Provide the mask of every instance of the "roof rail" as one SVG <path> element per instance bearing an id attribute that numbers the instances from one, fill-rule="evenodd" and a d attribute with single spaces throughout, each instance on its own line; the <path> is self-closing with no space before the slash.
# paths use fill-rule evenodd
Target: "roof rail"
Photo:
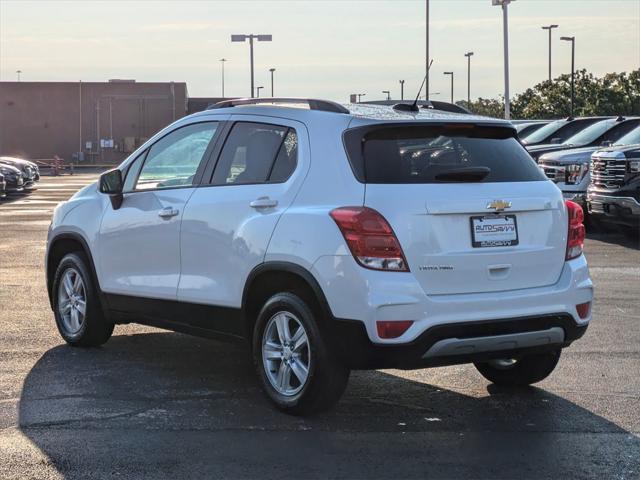
<path id="1" fill-rule="evenodd" d="M 266 97 L 262 98 L 244 98 L 221 101 L 207 107 L 207 110 L 232 107 L 244 105 L 271 104 L 292 104 L 307 103 L 310 110 L 314 110 L 346 114 L 350 113 L 348 109 L 341 105 L 333 101 L 325 100 L 298 98 L 277 98 Z"/>

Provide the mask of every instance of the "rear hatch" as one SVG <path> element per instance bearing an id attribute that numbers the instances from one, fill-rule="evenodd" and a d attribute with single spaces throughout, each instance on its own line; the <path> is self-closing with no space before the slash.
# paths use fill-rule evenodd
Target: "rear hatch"
<path id="1" fill-rule="evenodd" d="M 484 126 L 480 124 L 381 124 L 355 128 L 345 133 L 345 142 L 354 171 L 361 181 L 366 182 L 365 205 L 381 213 L 393 228 L 403 250 L 410 269 L 426 293 L 431 295 L 493 292 L 538 287 L 557 283 L 564 264 L 567 226 L 561 192 L 544 175 L 516 139 L 514 129 L 507 126 Z"/>

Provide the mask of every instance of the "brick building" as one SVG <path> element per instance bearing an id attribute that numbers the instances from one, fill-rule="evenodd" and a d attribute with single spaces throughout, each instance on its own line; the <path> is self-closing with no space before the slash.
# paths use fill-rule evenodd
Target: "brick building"
<path id="1" fill-rule="evenodd" d="M 33 159 L 48 158 L 58 155 L 66 161 L 75 160 L 81 163 L 118 163 L 153 134 L 173 121 L 187 114 L 188 96 L 186 84 L 182 82 L 136 82 L 132 80 L 111 80 L 107 82 L 0 82 L 0 155 L 10 155 Z"/>

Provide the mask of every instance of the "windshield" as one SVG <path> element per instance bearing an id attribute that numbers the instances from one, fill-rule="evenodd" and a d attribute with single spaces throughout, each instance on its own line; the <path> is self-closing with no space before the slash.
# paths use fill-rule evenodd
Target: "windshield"
<path id="1" fill-rule="evenodd" d="M 544 140 L 562 127 L 562 126 L 566 124 L 566 120 L 557 120 L 546 125 L 537 130 L 524 138 L 524 143 L 536 143 L 540 142 Z"/>
<path id="2" fill-rule="evenodd" d="M 597 122 L 582 130 L 563 142 L 566 145 L 571 145 L 582 146 L 590 144 L 612 127 L 616 125 L 616 119 L 609 119 Z"/>
<path id="3" fill-rule="evenodd" d="M 615 145 L 625 145 L 640 144 L 640 126 L 635 128 L 620 138 L 615 142 Z"/>

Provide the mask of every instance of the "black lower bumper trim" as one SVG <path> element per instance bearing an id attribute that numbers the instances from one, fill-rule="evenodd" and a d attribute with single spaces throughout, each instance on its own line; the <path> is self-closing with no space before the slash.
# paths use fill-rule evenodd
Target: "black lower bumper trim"
<path id="1" fill-rule="evenodd" d="M 545 330 L 555 327 L 561 327 L 565 333 L 565 340 L 561 346 L 565 347 L 584 335 L 588 325 L 578 325 L 570 314 L 562 313 L 530 317 L 522 317 L 498 320 L 466 322 L 436 325 L 428 329 L 412 342 L 394 345 L 373 344 L 369 339 L 364 325 L 361 321 L 335 319 L 332 330 L 333 342 L 342 361 L 352 369 L 369 369 L 390 368 L 411 369 L 467 363 L 495 358 L 515 357 L 527 353 L 536 353 L 558 348 L 558 345 L 509 350 L 442 357 L 423 358 L 424 354 L 438 341 L 450 338 L 470 338 L 511 334 Z"/>

